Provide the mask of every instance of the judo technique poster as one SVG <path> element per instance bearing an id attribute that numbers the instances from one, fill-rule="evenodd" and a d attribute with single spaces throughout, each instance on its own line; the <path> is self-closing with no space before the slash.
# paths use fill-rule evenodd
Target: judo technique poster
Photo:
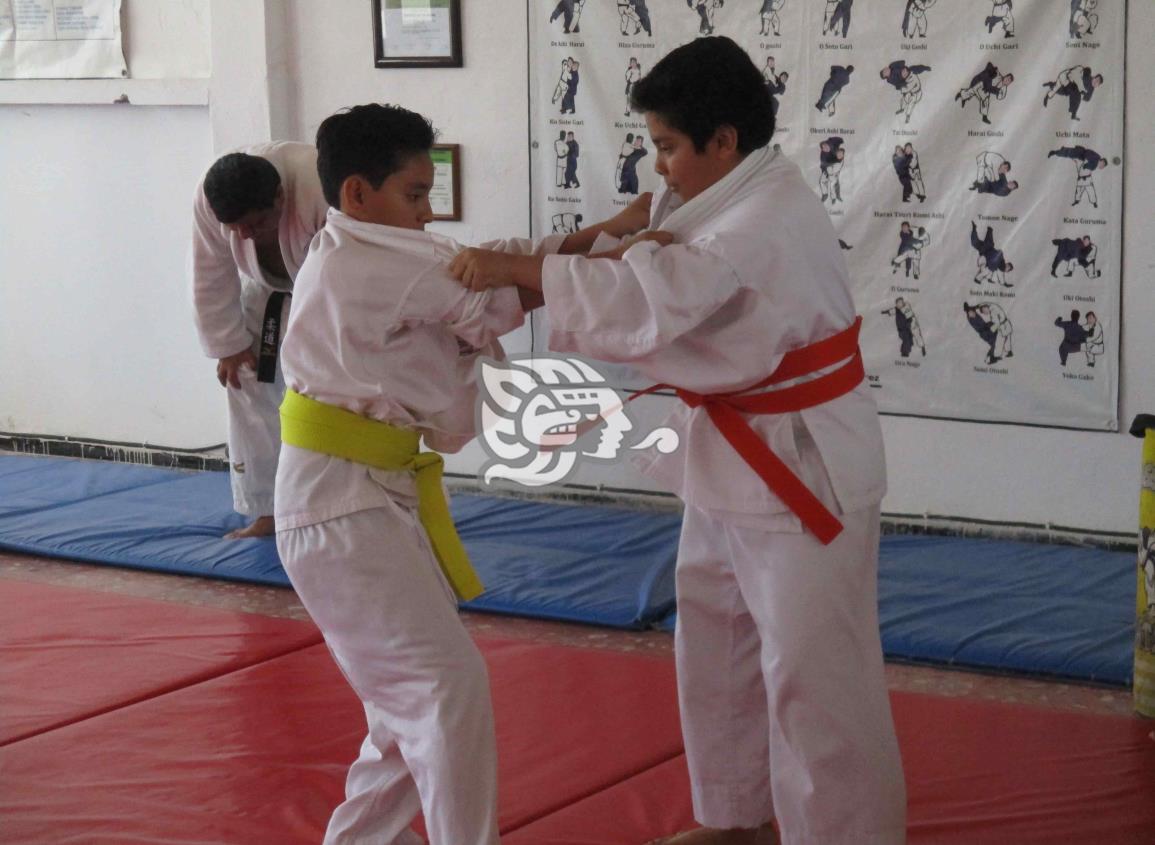
<path id="1" fill-rule="evenodd" d="M 533 226 L 535 234 L 573 230 L 608 217 L 659 182 L 643 117 L 628 110 L 628 89 L 670 49 L 702 35 L 726 35 L 743 46 L 761 70 L 778 108 L 775 144 L 800 167 L 831 216 L 850 271 L 857 306 L 864 319 L 862 346 L 872 391 L 882 412 L 1101 430 L 1117 430 L 1120 292 L 1125 1 L 1110 0 L 529 0 Z"/>

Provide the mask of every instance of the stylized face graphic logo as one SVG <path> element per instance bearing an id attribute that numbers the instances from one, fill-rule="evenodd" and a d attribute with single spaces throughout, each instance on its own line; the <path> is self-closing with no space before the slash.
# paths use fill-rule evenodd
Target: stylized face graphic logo
<path id="1" fill-rule="evenodd" d="M 484 360 L 480 363 L 482 396 L 479 405 L 479 423 L 483 446 L 492 459 L 481 471 L 486 484 L 500 477 L 534 487 L 561 481 L 575 468 L 579 457 L 609 461 L 617 458 L 626 434 L 635 428 L 620 396 L 593 367 L 578 358 L 524 357 L 503 362 Z M 678 446 L 677 434 L 663 427 L 629 449 L 646 449 L 653 445 L 666 454 Z"/>

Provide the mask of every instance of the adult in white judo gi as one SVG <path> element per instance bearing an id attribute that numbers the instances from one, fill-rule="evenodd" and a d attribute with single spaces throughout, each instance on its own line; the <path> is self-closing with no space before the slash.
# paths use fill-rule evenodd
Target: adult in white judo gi
<path id="1" fill-rule="evenodd" d="M 897 297 L 893 308 L 882 309 L 881 314 L 895 317 L 896 327 L 900 340 L 900 357 L 908 358 L 914 346 L 919 346 L 923 356 L 927 355 L 925 343 L 917 317 L 914 313 L 912 304 L 903 297 Z"/>
<path id="2" fill-rule="evenodd" d="M 323 226 L 327 207 L 317 176 L 315 148 L 301 143 L 277 142 L 247 147 L 218 159 L 195 189 L 190 271 L 195 320 L 202 349 L 208 357 L 217 359 L 217 376 L 228 396 L 230 477 L 235 511 L 253 518 L 248 526 L 230 533 L 230 537 L 270 536 L 273 532 L 274 485 L 280 441 L 278 410 L 285 388 L 277 362 L 278 338 L 288 311 L 288 296 L 314 234 Z"/>
<path id="3" fill-rule="evenodd" d="M 641 66 L 636 57 L 630 57 L 625 76 L 625 98 L 626 106 L 624 114 L 627 116 L 631 113 L 629 103 L 633 87 L 640 78 L 642 73 Z"/>
<path id="4" fill-rule="evenodd" d="M 566 187 L 565 180 L 565 174 L 569 152 L 569 147 L 566 140 L 566 130 L 559 130 L 559 135 L 558 139 L 554 141 L 555 155 L 555 187 Z"/>
<path id="5" fill-rule="evenodd" d="M 1043 87 L 1049 90 L 1044 96 L 1043 105 L 1047 106 L 1052 98 L 1062 96 L 1067 97 L 1069 114 L 1072 120 L 1080 120 L 1078 113 L 1082 104 L 1092 99 L 1094 93 L 1105 81 L 1101 73 L 1093 73 L 1089 66 L 1075 65 L 1062 71 L 1054 81 L 1045 83 Z"/>
<path id="6" fill-rule="evenodd" d="M 927 21 L 926 10 L 936 4 L 937 0 L 907 0 L 902 21 L 902 32 L 905 37 L 913 39 L 916 35 L 922 38 L 927 37 Z"/>
<path id="7" fill-rule="evenodd" d="M 1093 207 L 1098 208 L 1098 200 L 1094 177 L 1096 172 L 1108 166 L 1107 159 L 1092 149 L 1079 145 L 1074 146 L 1061 146 L 1056 150 L 1048 151 L 1048 158 L 1055 157 L 1067 158 L 1073 161 L 1076 171 L 1076 180 L 1072 206 L 1077 206 L 1085 197 L 1089 197 Z"/>
<path id="8" fill-rule="evenodd" d="M 631 132 L 626 135 L 619 152 L 619 156 L 616 163 L 614 178 L 614 189 L 620 191 L 621 189 L 623 166 L 628 157 L 632 154 L 635 148 L 634 142 L 635 138 L 634 134 Z"/>
<path id="9" fill-rule="evenodd" d="M 555 233 L 573 233 L 579 231 L 583 217 L 580 213 L 563 212 L 554 214 L 551 219 L 552 223 L 552 231 Z"/>
<path id="10" fill-rule="evenodd" d="M 825 35 L 834 31 L 834 26 L 836 22 L 834 16 L 837 11 L 840 4 L 841 0 L 826 0 L 823 17 L 822 34 Z"/>
<path id="11" fill-rule="evenodd" d="M 979 104 L 979 112 L 983 123 L 990 124 L 989 112 L 992 95 L 999 100 L 1006 100 L 1007 93 L 1015 78 L 1012 73 L 1003 73 L 989 61 L 982 71 L 972 77 L 969 85 L 957 92 L 954 99 L 965 109 L 967 102 L 975 98 Z"/>
<path id="12" fill-rule="evenodd" d="M 844 143 L 844 139 L 839 136 L 832 136 L 819 143 L 819 188 L 822 202 L 829 200 L 832 206 L 837 202 L 842 202 L 841 191 L 840 174 L 845 162 L 846 150 Z"/>
<path id="13" fill-rule="evenodd" d="M 1087 339 L 1084 343 L 1084 350 L 1088 366 L 1094 367 L 1096 358 L 1105 353 L 1105 345 L 1103 328 L 1095 313 L 1089 311 L 1085 316 L 1084 329 L 1087 335 Z"/>
<path id="14" fill-rule="evenodd" d="M 1071 36 L 1077 40 L 1093 33 L 1099 22 L 1099 17 L 1094 11 L 1098 5 L 1098 0 L 1071 0 L 1071 12 L 1069 24 L 1069 31 Z"/>
<path id="15" fill-rule="evenodd" d="M 903 221 L 900 225 L 900 242 L 897 254 L 892 260 L 892 273 L 896 273 L 898 269 L 905 265 L 905 274 L 908 278 L 912 273 L 915 280 L 920 278 L 922 249 L 930 244 L 931 238 L 925 227 L 912 228 L 908 221 Z"/>
<path id="16" fill-rule="evenodd" d="M 996 337 L 993 353 L 996 359 L 1013 357 L 1013 326 L 1008 316 L 1002 306 L 996 303 L 979 303 L 976 307 L 981 318 L 990 324 L 991 329 Z"/>
<path id="17" fill-rule="evenodd" d="M 905 114 L 905 124 L 910 124 L 911 116 L 916 105 L 921 101 L 923 92 L 919 74 L 911 72 L 900 89 L 901 96 L 900 101 L 900 107 L 896 114 Z"/>
<path id="18" fill-rule="evenodd" d="M 987 225 L 983 239 L 978 238 L 977 225 L 973 220 L 970 236 L 970 242 L 973 248 L 977 251 L 975 283 L 980 284 L 988 282 L 1010 288 L 1014 284 L 1007 281 L 1006 274 L 1014 270 L 1014 264 L 1007 259 L 1003 251 L 996 247 L 993 227 Z"/>
<path id="19" fill-rule="evenodd" d="M 780 36 L 780 18 L 779 13 L 785 4 L 785 0 L 763 0 L 760 10 L 760 19 L 761 23 L 760 36 Z"/>
<path id="20" fill-rule="evenodd" d="M 325 844 L 411 845 L 422 840 L 408 828 L 417 812 L 423 811 L 431 845 L 493 845 L 497 843 L 496 766 L 491 704 L 485 665 L 457 615 L 455 592 L 467 598 L 442 554 L 438 530 L 421 514 L 428 502 L 420 466 L 385 466 L 354 448 L 358 441 L 389 453 L 398 439 L 409 444 L 407 463 L 431 456 L 416 453 L 418 435 L 434 450 L 457 451 L 475 435 L 475 365 L 478 354 L 502 355 L 496 338 L 524 322 L 517 290 L 470 293 L 448 276 L 445 263 L 461 247 L 422 228 L 433 218 L 428 196 L 433 183 L 432 130 L 422 116 L 397 107 L 368 105 L 329 117 L 317 131 L 318 165 L 326 195 L 334 205 L 298 277 L 297 296 L 282 354 L 288 393 L 282 410 L 284 442 L 277 480 L 277 546 L 287 574 L 365 710 L 369 732 L 347 776 L 345 801 L 333 811 Z M 536 247 L 543 250 L 593 240 L 607 224 L 571 235 L 552 235 Z M 530 242 L 513 241 L 495 245 L 501 249 L 530 250 Z M 338 435 L 330 441 L 312 430 L 316 422 Z M 439 473 L 431 487 L 440 496 Z"/>
<path id="21" fill-rule="evenodd" d="M 573 69 L 573 61 L 572 57 L 568 57 L 562 60 L 560 75 L 551 99 L 551 103 L 556 104 L 564 97 L 568 89 Z"/>
<path id="22" fill-rule="evenodd" d="M 900 94 L 900 104 L 896 114 L 905 114 L 905 122 L 908 123 L 915 107 L 922 98 L 922 87 L 920 79 L 921 75 L 932 70 L 930 66 L 922 64 L 909 65 L 903 60 L 895 60 L 880 70 L 880 78 L 885 82 L 893 86 Z"/>
<path id="23" fill-rule="evenodd" d="M 1013 14 L 1013 0 L 992 0 L 992 8 L 984 23 L 991 34 L 996 26 L 1001 26 L 1004 32 L 1004 38 L 1014 37 L 1015 31 L 1015 24 Z"/>
<path id="24" fill-rule="evenodd" d="M 656 381 L 674 384 L 685 401 L 665 423 L 676 429 L 682 445 L 670 455 L 657 455 L 643 470 L 681 496 L 686 505 L 677 565 L 678 627 L 676 639 L 681 713 L 696 819 L 705 827 L 663 841 L 682 845 L 777 842 L 770 820 L 776 818 L 784 845 L 894 845 L 905 841 L 905 790 L 883 672 L 878 626 L 876 580 L 880 502 L 886 486 L 881 427 L 862 372 L 847 272 L 828 216 L 794 164 L 769 146 L 773 125 L 768 94 L 754 62 L 728 38 L 702 38 L 673 50 L 635 87 L 634 106 L 645 115 L 666 189 L 654 197 L 650 233 L 634 244 L 594 244 L 620 261 L 570 256 L 518 257 L 468 249 L 455 259 L 450 270 L 474 288 L 511 282 L 542 291 L 550 312 L 550 349 L 628 364 Z M 802 388 L 780 387 L 783 379 L 805 379 Z"/>
<path id="25" fill-rule="evenodd" d="M 714 21 L 716 10 L 723 5 L 723 0 L 690 0 L 692 7 L 697 13 L 699 17 L 699 35 L 709 35 L 713 33 L 715 28 Z"/>
<path id="26" fill-rule="evenodd" d="M 913 191 L 916 197 L 921 201 L 925 201 L 926 197 L 926 189 L 921 169 L 919 156 L 910 142 L 904 145 L 904 155 L 908 161 L 908 167 Z"/>
<path id="27" fill-rule="evenodd" d="M 992 151 L 983 151 L 976 156 L 976 174 L 972 186 L 988 182 L 992 183 L 1007 175 L 1012 168 L 1012 164 L 1002 154 Z"/>
<path id="28" fill-rule="evenodd" d="M 625 36 L 630 35 L 634 35 L 642 30 L 642 24 L 635 7 L 631 0 L 617 0 L 617 8 L 619 15 L 619 26 L 621 35 Z"/>

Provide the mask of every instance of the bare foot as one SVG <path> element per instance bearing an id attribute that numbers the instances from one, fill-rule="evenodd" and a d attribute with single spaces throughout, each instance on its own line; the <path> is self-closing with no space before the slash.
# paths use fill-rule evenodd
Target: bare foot
<path id="1" fill-rule="evenodd" d="M 238 539 L 271 536 L 275 533 L 275 526 L 274 517 L 270 515 L 265 515 L 257 518 L 248 525 L 244 527 L 230 532 L 223 536 L 226 539 Z"/>
<path id="2" fill-rule="evenodd" d="M 779 845 L 780 841 L 771 823 L 768 823 L 757 829 L 726 829 L 700 828 L 653 840 L 646 845 Z"/>

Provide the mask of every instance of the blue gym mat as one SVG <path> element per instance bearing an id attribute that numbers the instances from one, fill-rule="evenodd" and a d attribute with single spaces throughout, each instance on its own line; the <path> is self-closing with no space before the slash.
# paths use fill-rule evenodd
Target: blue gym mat
<path id="1" fill-rule="evenodd" d="M 193 473 L 107 462 L 0 455 L 0 549 L 181 574 L 277 585 L 289 585 L 272 539 L 224 540 L 222 534 L 248 521 L 232 510 L 228 476 L 224 473 Z M 649 628 L 674 607 L 673 568 L 681 519 L 675 514 L 645 514 L 621 508 L 562 505 L 459 493 L 452 498 L 452 510 L 461 538 L 488 591 L 466 608 L 566 621 L 577 621 L 622 628 Z"/>
<path id="2" fill-rule="evenodd" d="M 881 539 L 879 570 L 879 617 L 884 654 L 891 659 L 1122 684 L 1131 683 L 1136 579 L 1136 555 L 1094 548 L 941 536 L 884 535 Z M 676 610 L 658 624 L 663 630 L 674 630 Z"/>
<path id="3" fill-rule="evenodd" d="M 885 653 L 894 658 L 1129 684 L 1132 676 L 1137 554 L 1082 547 L 952 537 L 887 535 L 881 541 L 879 588 L 880 623 Z"/>
<path id="4" fill-rule="evenodd" d="M 1131 680 L 1136 561 L 1133 554 L 1085 548 L 950 537 L 884 535 L 878 576 L 883 650 L 892 658 L 1125 684 Z M 271 539 L 226 541 L 220 535 L 246 521 L 233 511 L 225 473 L 194 473 L 106 462 L 5 455 L 0 456 L 0 549 L 183 574 L 279 585 L 288 584 Z M 673 627 L 673 570 L 680 520 L 677 515 L 599 506 L 574 506 L 458 493 L 451 504 L 463 540 L 488 590 L 466 608 L 624 628 Z"/>
<path id="5" fill-rule="evenodd" d="M 631 509 L 584 505 L 565 505 L 459 493 L 452 498 L 452 511 L 461 537 L 487 591 L 462 607 L 514 615 L 633 628 L 650 627 L 674 608 L 674 568 L 681 520 L 678 514 L 641 512 Z"/>

